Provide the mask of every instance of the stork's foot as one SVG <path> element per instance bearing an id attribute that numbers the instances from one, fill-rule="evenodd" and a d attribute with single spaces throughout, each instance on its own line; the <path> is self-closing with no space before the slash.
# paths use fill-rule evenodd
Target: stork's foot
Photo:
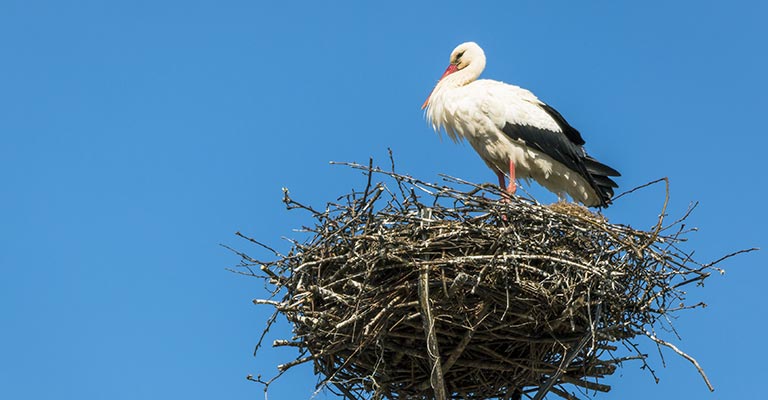
<path id="1" fill-rule="evenodd" d="M 517 186 L 515 182 L 514 181 L 510 181 L 510 182 L 505 188 L 505 186 L 501 186 L 502 190 L 502 194 L 501 201 L 506 203 L 511 202 L 512 199 L 516 192 Z"/>
<path id="2" fill-rule="evenodd" d="M 511 195 L 515 194 L 517 187 L 516 183 L 513 178 L 512 178 L 506 188 L 506 192 L 510 195 Z"/>

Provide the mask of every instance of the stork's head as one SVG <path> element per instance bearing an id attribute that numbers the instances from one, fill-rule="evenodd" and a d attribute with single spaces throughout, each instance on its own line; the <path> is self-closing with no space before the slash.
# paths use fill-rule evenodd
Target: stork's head
<path id="1" fill-rule="evenodd" d="M 473 42 L 465 42 L 456 47 L 451 54 L 448 66 L 432 93 L 434 93 L 443 81 L 451 81 L 446 85 L 456 87 L 465 85 L 477 79 L 484 69 L 486 61 L 484 52 L 480 46 Z M 423 109 L 430 103 L 431 93 L 421 108 Z"/>
<path id="2" fill-rule="evenodd" d="M 481 47 L 474 42 L 465 42 L 456 47 L 452 52 L 450 58 L 450 65 L 455 65 L 457 71 L 461 70 L 474 63 L 482 63 L 483 69 L 485 65 L 485 57 L 484 52 Z"/>

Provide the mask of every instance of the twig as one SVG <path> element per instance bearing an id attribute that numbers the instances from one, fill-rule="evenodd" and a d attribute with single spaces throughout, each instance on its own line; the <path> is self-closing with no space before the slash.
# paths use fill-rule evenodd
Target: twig
<path id="1" fill-rule="evenodd" d="M 707 386 L 710 391 L 714 391 L 714 387 L 713 387 L 705 373 L 699 364 L 694 358 L 682 351 L 674 345 L 664 340 L 660 339 L 650 332 L 646 330 L 643 330 L 643 333 L 650 339 L 656 343 L 671 349 L 676 353 L 684 358 L 693 364 L 705 382 Z"/>

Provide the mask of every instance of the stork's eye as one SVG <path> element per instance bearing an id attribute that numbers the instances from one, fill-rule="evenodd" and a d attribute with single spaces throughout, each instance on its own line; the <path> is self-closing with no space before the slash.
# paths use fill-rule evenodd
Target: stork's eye
<path id="1" fill-rule="evenodd" d="M 458 53 L 456 57 L 456 61 L 457 60 L 463 56 L 464 52 L 463 51 L 459 53 Z"/>

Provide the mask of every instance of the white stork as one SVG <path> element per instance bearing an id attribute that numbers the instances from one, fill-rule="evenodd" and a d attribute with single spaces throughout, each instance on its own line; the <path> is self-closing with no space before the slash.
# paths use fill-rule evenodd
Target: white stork
<path id="1" fill-rule="evenodd" d="M 455 143 L 466 138 L 474 149 L 497 176 L 501 187 L 511 194 L 516 190 L 515 178 L 532 178 L 562 199 L 567 195 L 586 206 L 595 207 L 608 207 L 617 184 L 609 176 L 620 176 L 619 172 L 589 156 L 582 147 L 585 143 L 578 131 L 574 128 L 554 109 L 541 101 L 528 90 L 493 80 L 477 80 L 486 66 L 486 58 L 482 48 L 472 41 L 460 45 L 453 50 L 450 57 L 450 64 L 422 107 L 427 108 L 426 115 L 434 130 L 440 132 L 442 128 Z M 509 186 L 505 186 L 505 176 L 508 172 Z"/>

